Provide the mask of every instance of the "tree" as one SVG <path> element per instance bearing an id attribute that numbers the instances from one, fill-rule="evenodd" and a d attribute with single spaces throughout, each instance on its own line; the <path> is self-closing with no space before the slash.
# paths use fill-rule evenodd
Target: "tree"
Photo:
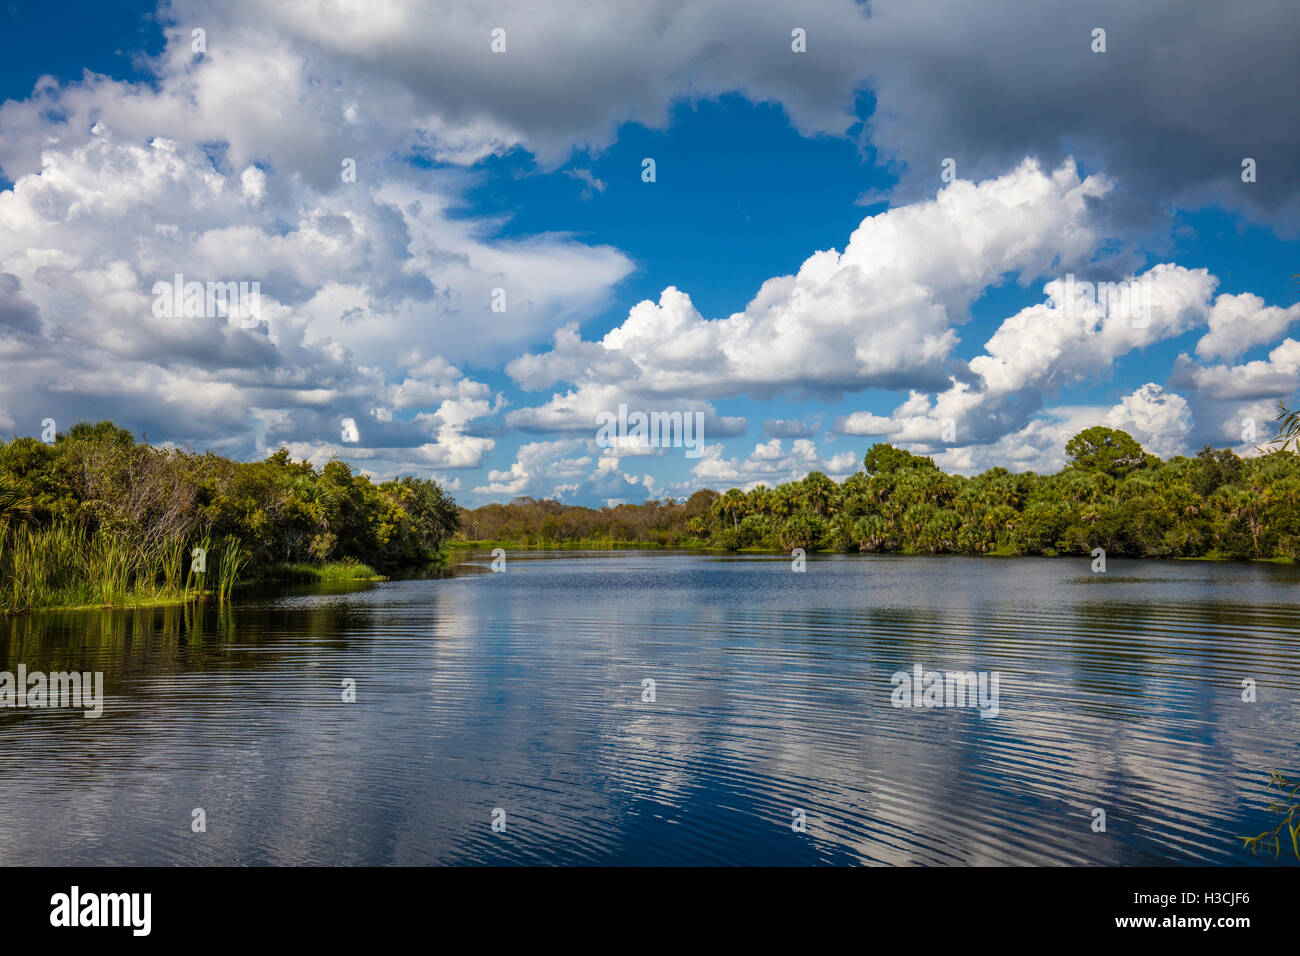
<path id="1" fill-rule="evenodd" d="M 134 436 L 129 430 L 122 428 L 111 421 L 106 420 L 95 424 L 84 422 L 77 423 L 65 434 L 56 436 L 57 440 L 99 442 L 131 448 L 135 443 Z"/>
<path id="2" fill-rule="evenodd" d="M 1300 453 L 1300 408 L 1288 410 L 1284 403 L 1279 401 L 1280 413 L 1275 420 L 1280 422 L 1278 435 L 1266 444 L 1279 446 L 1274 451 L 1286 451 L 1290 445 L 1294 445 L 1296 451 Z"/>
<path id="3" fill-rule="evenodd" d="M 1191 477 L 1193 487 L 1198 494 L 1207 498 L 1221 486 L 1237 481 L 1242 472 L 1243 460 L 1230 449 L 1215 450 L 1207 444 L 1198 454 L 1195 463 L 1195 470 Z"/>
<path id="4" fill-rule="evenodd" d="M 887 443 L 877 443 L 864 455 L 864 468 L 871 475 L 890 474 L 905 469 L 920 469 L 937 470 L 937 467 L 931 458 L 916 455 Z"/>
<path id="5" fill-rule="evenodd" d="M 771 489 L 760 485 L 745 494 L 734 488 L 721 496 L 711 491 L 696 492 L 686 504 L 653 501 L 601 511 L 549 503 L 563 512 L 565 535 L 674 544 L 695 541 L 718 547 L 828 547 L 843 551 L 1086 554 L 1097 546 L 1115 554 L 1158 557 L 1300 558 L 1300 456 L 1288 450 L 1243 460 L 1227 449 L 1205 451 L 1195 458 L 1177 456 L 1163 463 L 1122 432 L 1102 427 L 1078 434 L 1069 446 L 1075 463 L 1053 476 L 994 468 L 972 478 L 944 474 L 929 459 L 880 443 L 863 458 L 869 468 L 837 484 L 818 471 Z M 543 503 L 532 505 L 489 505 L 469 513 L 477 538 L 532 540 L 561 532 L 540 514 Z"/>
<path id="6" fill-rule="evenodd" d="M 34 516 L 35 510 L 35 505 L 30 496 L 22 494 L 21 490 L 0 480 L 0 530 L 12 522 L 23 522 L 31 520 Z"/>
<path id="7" fill-rule="evenodd" d="M 853 524 L 853 536 L 854 542 L 861 550 L 873 552 L 883 550 L 891 544 L 889 524 L 880 515 L 868 515 L 855 520 Z"/>
<path id="8" fill-rule="evenodd" d="M 102 599 L 110 603 L 151 596 L 184 594 L 190 547 L 205 548 L 210 577 L 226 595 L 245 559 L 255 568 L 258 564 L 339 560 L 381 568 L 428 565 L 440 545 L 458 529 L 460 510 L 435 481 L 406 477 L 378 486 L 340 460 L 329 461 L 320 471 L 281 448 L 262 461 L 240 462 L 214 454 L 153 447 L 110 422 L 77 423 L 48 444 L 27 437 L 0 443 L 0 611 Z M 564 510 L 556 502 L 533 505 L 540 512 Z M 101 573 L 96 562 L 112 560 L 112 576 Z"/>
<path id="9" fill-rule="evenodd" d="M 779 539 L 782 550 L 790 551 L 797 547 L 813 551 L 819 547 L 828 530 L 826 522 L 820 517 L 806 513 L 801 513 L 790 518 L 780 528 Z"/>
<path id="10" fill-rule="evenodd" d="M 394 482 L 386 483 L 383 488 L 390 489 L 397 494 L 399 500 L 409 516 L 412 531 L 420 543 L 434 552 L 460 528 L 460 510 L 436 481 L 409 476 L 402 476 Z"/>
<path id="11" fill-rule="evenodd" d="M 763 484 L 759 484 L 747 494 L 747 509 L 751 515 L 766 515 L 771 513 L 774 493 Z"/>
<path id="12" fill-rule="evenodd" d="M 1067 442 L 1065 450 L 1073 466 L 1086 471 L 1095 471 L 1114 477 L 1121 477 L 1147 463 L 1146 454 L 1136 440 L 1126 432 L 1102 426 L 1095 426 L 1077 434 Z"/>
<path id="13" fill-rule="evenodd" d="M 730 518 L 733 525 L 733 531 L 738 531 L 740 517 L 745 513 L 747 503 L 744 493 L 734 488 L 728 490 L 725 494 L 715 500 L 712 506 L 715 513 L 725 519 Z"/>
<path id="14" fill-rule="evenodd" d="M 1276 786 L 1280 797 L 1270 801 L 1269 811 L 1280 815 L 1280 821 L 1273 829 L 1265 831 L 1253 837 L 1241 837 L 1245 848 L 1255 854 L 1273 847 L 1275 861 L 1282 853 L 1282 834 L 1285 830 L 1296 858 L 1300 862 L 1300 794 L 1300 779 L 1289 779 L 1275 770 L 1270 772 L 1268 790 Z M 1285 795 L 1284 803 L 1281 795 Z"/>
<path id="15" fill-rule="evenodd" d="M 701 517 L 709 513 L 713 502 L 719 497 L 718 493 L 710 489 L 702 489 L 695 492 L 688 498 L 683 507 L 684 515 L 689 519 L 699 516 Z"/>
<path id="16" fill-rule="evenodd" d="M 800 511 L 802 504 L 802 489 L 797 483 L 788 482 L 780 485 L 774 490 L 769 506 L 774 517 L 783 520 Z"/>
<path id="17" fill-rule="evenodd" d="M 802 481 L 801 488 L 806 505 L 817 515 L 824 516 L 830 512 L 838 489 L 836 485 L 823 473 L 819 471 L 812 471 Z"/>

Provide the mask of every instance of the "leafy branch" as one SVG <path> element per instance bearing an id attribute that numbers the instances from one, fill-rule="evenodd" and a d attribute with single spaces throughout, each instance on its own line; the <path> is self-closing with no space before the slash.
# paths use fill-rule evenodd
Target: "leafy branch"
<path id="1" fill-rule="evenodd" d="M 1297 451 L 1300 452 L 1300 406 L 1292 410 L 1287 409 L 1283 401 L 1278 402 L 1280 413 L 1274 420 L 1280 422 L 1278 435 L 1265 444 L 1279 446 L 1278 450 L 1285 451 L 1289 445 L 1295 444 Z M 1300 279 L 1300 272 L 1290 277 L 1294 280 Z"/>
<path id="2" fill-rule="evenodd" d="M 1241 837 L 1245 848 L 1257 855 L 1261 849 L 1266 851 L 1269 846 L 1273 846 L 1276 860 L 1280 857 L 1282 834 L 1283 829 L 1287 831 L 1296 858 L 1300 862 L 1300 797 L 1296 796 L 1300 788 L 1300 780 L 1290 780 L 1277 771 L 1270 771 L 1270 780 L 1267 788 L 1277 787 L 1280 793 L 1286 796 L 1286 804 L 1269 804 L 1268 811 L 1282 815 L 1282 819 L 1275 828 L 1263 832 L 1253 837 Z"/>
<path id="3" fill-rule="evenodd" d="M 1278 435 L 1265 444 L 1279 446 L 1278 450 L 1285 451 L 1289 445 L 1295 444 L 1298 452 L 1300 449 L 1300 407 L 1288 410 L 1283 402 L 1279 401 L 1280 414 L 1273 420 L 1280 422 Z"/>

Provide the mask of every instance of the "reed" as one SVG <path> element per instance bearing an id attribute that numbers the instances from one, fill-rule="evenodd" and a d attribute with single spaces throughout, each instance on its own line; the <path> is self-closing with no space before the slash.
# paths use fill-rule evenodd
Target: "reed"
<path id="1" fill-rule="evenodd" d="M 228 600 L 248 560 L 238 539 L 212 540 L 206 536 L 192 542 L 179 535 L 157 543 L 134 542 L 124 534 L 108 531 L 93 534 L 73 523 L 57 523 L 43 528 L 21 523 L 0 523 L 0 614 L 56 607 L 101 606 L 125 606 L 202 600 L 210 592 L 221 602 Z M 191 566 L 191 546 L 203 547 L 210 556 L 206 574 L 195 574 Z"/>
<path id="2" fill-rule="evenodd" d="M 218 601 L 222 603 L 228 601 L 241 571 L 248 559 L 238 539 L 225 539 L 218 550 L 215 582 Z"/>
<path id="3" fill-rule="evenodd" d="M 257 566 L 252 576 L 255 583 L 303 583 L 360 581 L 371 582 L 388 580 L 369 566 L 352 558 L 347 558 L 343 560 L 321 564 L 297 563 L 281 563 Z"/>

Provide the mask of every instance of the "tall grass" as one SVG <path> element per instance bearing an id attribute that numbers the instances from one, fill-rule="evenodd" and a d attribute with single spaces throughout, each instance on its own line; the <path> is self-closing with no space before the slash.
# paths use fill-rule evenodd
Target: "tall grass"
<path id="1" fill-rule="evenodd" d="M 212 579 L 219 602 L 225 603 L 229 599 L 247 558 L 238 539 L 227 539 L 222 542 L 217 554 L 217 569 Z"/>
<path id="2" fill-rule="evenodd" d="M 247 559 L 237 539 L 207 540 L 192 542 L 208 552 L 206 574 L 192 573 L 190 541 L 175 536 L 155 545 L 134 542 L 124 535 L 107 532 L 91 534 L 81 527 L 67 522 L 45 527 L 0 524 L 0 614 L 54 607 L 121 606 L 200 600 L 211 593 L 221 602 L 228 600 Z"/>
<path id="3" fill-rule="evenodd" d="M 281 563 L 257 566 L 253 574 L 254 580 L 261 583 L 282 582 L 299 583 L 365 581 L 369 582 L 388 580 L 371 567 L 353 558 L 345 558 L 339 561 L 320 564 L 298 563 Z"/>

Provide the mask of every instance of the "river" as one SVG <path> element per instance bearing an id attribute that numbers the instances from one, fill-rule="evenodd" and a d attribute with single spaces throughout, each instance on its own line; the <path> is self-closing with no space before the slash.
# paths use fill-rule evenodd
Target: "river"
<path id="1" fill-rule="evenodd" d="M 1091 559 L 864 556 L 811 556 L 801 574 L 781 555 L 559 551 L 509 553 L 500 574 L 487 553 L 461 553 L 449 577 L 239 596 L 233 606 L 63 613 L 0 620 L 0 670 L 104 672 L 106 701 L 98 719 L 70 709 L 0 709 L 0 864 L 408 865 L 527 864 L 1268 864 L 1243 851 L 1239 837 L 1269 828 L 1267 770 L 1300 771 L 1300 568 L 1262 564 L 1109 561 L 1106 573 L 1091 573 Z M 997 675 L 997 706 L 898 707 L 897 678 L 927 671 Z"/>

